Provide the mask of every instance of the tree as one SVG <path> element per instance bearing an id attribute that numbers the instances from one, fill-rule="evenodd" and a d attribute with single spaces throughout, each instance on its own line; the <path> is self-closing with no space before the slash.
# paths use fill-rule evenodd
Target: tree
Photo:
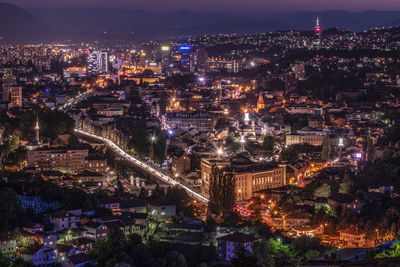
<path id="1" fill-rule="evenodd" d="M 18 149 L 20 140 L 19 139 L 19 131 L 14 131 L 14 132 L 11 137 L 6 138 L 3 144 L 0 148 L 0 150 L 2 154 L 2 160 L 5 162 L 7 162 L 10 156 Z"/>
<path id="2" fill-rule="evenodd" d="M 249 209 L 253 210 L 255 215 L 253 218 L 254 218 L 254 221 L 262 222 L 262 218 L 261 214 L 263 210 L 262 208 L 262 204 L 260 199 L 259 198 L 255 198 L 254 201 L 253 199 L 249 205 Z"/>
<path id="3" fill-rule="evenodd" d="M 145 188 L 143 186 L 140 191 L 139 196 L 138 195 L 139 199 L 140 199 L 144 200 L 147 196 L 147 192 Z"/>
<path id="4" fill-rule="evenodd" d="M 176 251 L 171 251 L 166 254 L 166 266 L 175 267 L 187 267 L 185 256 Z"/>
<path id="5" fill-rule="evenodd" d="M 240 247 L 237 251 L 236 253 L 236 257 L 231 260 L 232 265 L 235 267 L 240 267 L 244 266 L 249 267 L 254 267 L 259 266 L 256 258 L 249 253 L 244 247 Z"/>
<path id="6" fill-rule="evenodd" d="M 221 215 L 227 214 L 232 212 L 232 208 L 234 204 L 235 199 L 234 184 L 234 178 L 233 173 L 230 169 L 226 168 L 218 168 L 217 166 L 213 166 L 212 171 L 210 177 L 210 185 L 209 192 L 210 196 L 209 211 L 214 214 Z"/>
<path id="7" fill-rule="evenodd" d="M 75 145 L 79 144 L 79 140 L 76 136 L 75 134 L 71 134 L 68 139 L 68 145 Z"/>
<path id="8" fill-rule="evenodd" d="M 0 255 L 0 266 L 5 266 L 3 267 L 8 266 L 9 266 L 9 259 L 1 254 Z"/>
<path id="9" fill-rule="evenodd" d="M 325 136 L 322 143 L 322 148 L 321 157 L 322 159 L 327 161 L 330 160 L 331 156 L 331 148 L 330 139 L 329 135 L 325 135 Z"/>
<path id="10" fill-rule="evenodd" d="M 226 141 L 226 145 L 228 150 L 234 152 L 234 153 L 240 150 L 241 148 L 241 147 L 240 143 L 235 141 L 235 138 L 233 133 L 230 133 L 227 138 Z"/>
<path id="11" fill-rule="evenodd" d="M 19 258 L 15 258 L 7 265 L 3 265 L 1 266 L 18 267 L 33 267 L 34 265 L 30 262 L 23 260 L 25 259 Z"/>
<path id="12" fill-rule="evenodd" d="M 275 142 L 275 137 L 271 134 L 267 134 L 269 135 L 265 135 L 264 138 L 262 147 L 263 151 L 267 152 L 268 153 L 272 153 L 274 148 Z"/>
<path id="13" fill-rule="evenodd" d="M 396 257 L 400 257 L 400 243 L 393 243 L 390 247 L 390 249 L 386 250 L 381 252 L 376 255 L 375 254 L 375 258 L 387 258 Z"/>
<path id="14" fill-rule="evenodd" d="M 285 161 L 296 160 L 298 157 L 298 153 L 294 148 L 290 147 L 288 148 L 283 150 L 280 155 L 280 159 L 283 161 Z"/>
<path id="15" fill-rule="evenodd" d="M 24 215 L 21 203 L 16 193 L 13 189 L 6 187 L 2 187 L 4 188 L 0 188 L 0 231 L 2 232 L 11 230 L 22 223 L 24 218 Z"/>
<path id="16" fill-rule="evenodd" d="M 182 214 L 189 217 L 193 217 L 194 215 L 193 208 L 192 204 L 193 204 L 192 200 L 188 194 L 185 190 L 179 187 L 169 187 L 166 194 L 166 198 L 175 204 L 176 204 L 177 211 Z"/>
<path id="17" fill-rule="evenodd" d="M 217 119 L 214 129 L 215 127 L 215 130 L 220 131 L 224 129 L 226 123 L 226 119 L 222 117 Z"/>
<path id="18" fill-rule="evenodd" d="M 345 173 L 345 174 L 340 184 L 339 191 L 339 193 L 345 194 L 349 194 L 353 183 L 348 173 Z"/>
<path id="19" fill-rule="evenodd" d="M 394 152 L 392 150 L 386 149 L 383 151 L 382 160 L 384 161 L 388 161 L 393 158 Z"/>
<path id="20" fill-rule="evenodd" d="M 163 198 L 165 196 L 165 192 L 163 188 L 161 188 L 157 183 L 156 187 L 152 193 L 152 197 L 157 198 Z"/>
<path id="21" fill-rule="evenodd" d="M 395 124 L 390 128 L 389 133 L 389 139 L 392 143 L 396 143 L 396 142 L 400 141 L 400 126 L 396 124 Z"/>
<path id="22" fill-rule="evenodd" d="M 264 240 L 255 243 L 254 252 L 253 254 L 257 257 L 259 266 L 267 267 L 268 266 L 298 266 L 298 259 L 296 251 L 290 245 L 284 244 L 281 237 L 271 238 Z"/>
<path id="23" fill-rule="evenodd" d="M 166 146 L 166 141 L 165 136 L 163 132 L 158 132 L 156 135 L 156 144 L 152 144 L 154 145 L 154 149 L 153 158 L 154 162 L 161 164 L 165 161 L 166 155 L 165 156 Z"/>
<path id="24" fill-rule="evenodd" d="M 106 241 L 100 240 L 96 242 L 92 249 L 89 253 L 89 257 L 93 260 L 97 261 L 99 264 L 99 266 L 114 266 L 118 263 L 130 263 L 130 258 L 128 252 L 127 242 L 122 231 L 118 228 L 114 228 L 109 231 L 108 237 Z"/>
<path id="25" fill-rule="evenodd" d="M 315 189 L 314 194 L 314 198 L 323 197 L 327 198 L 328 197 L 330 196 L 331 192 L 331 190 L 330 185 L 324 183 L 319 187 Z"/>
<path id="26" fill-rule="evenodd" d="M 148 134 L 145 130 L 141 129 L 134 129 L 131 134 L 131 138 L 128 145 L 130 150 L 135 154 L 136 154 L 142 157 L 146 156 L 148 153 Z"/>

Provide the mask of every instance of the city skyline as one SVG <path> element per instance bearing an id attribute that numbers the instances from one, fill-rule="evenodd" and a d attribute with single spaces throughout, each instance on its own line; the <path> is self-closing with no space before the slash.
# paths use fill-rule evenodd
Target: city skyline
<path id="1" fill-rule="evenodd" d="M 220 13 L 242 15 L 263 15 L 292 12 L 301 11 L 338 11 L 361 12 L 373 10 L 380 11 L 400 11 L 400 2 L 393 0 L 376 1 L 370 0 L 363 1 L 362 5 L 354 1 L 346 1 L 342 0 L 326 2 L 311 0 L 300 1 L 290 0 L 281 1 L 271 0 L 266 1 L 258 0 L 244 1 L 240 0 L 230 1 L 226 0 L 212 1 L 205 1 L 195 0 L 189 1 L 175 0 L 171 1 L 151 0 L 140 0 L 133 3 L 126 0 L 117 0 L 111 2 L 107 0 L 86 0 L 82 1 L 74 0 L 61 0 L 57 1 L 43 0 L 6 0 L 1 2 L 17 5 L 24 8 L 94 8 L 125 9 L 142 10 L 160 12 L 173 12 L 185 10 L 198 13 Z"/>
<path id="2" fill-rule="evenodd" d="M 396 0 L 335 1 L 299 0 L 170 0 L 5 0 L 12 4 L 0 3 L 0 215 L 0 267 L 91 267 L 139 266 L 144 267 L 235 267 L 400 266 L 400 3 Z"/>

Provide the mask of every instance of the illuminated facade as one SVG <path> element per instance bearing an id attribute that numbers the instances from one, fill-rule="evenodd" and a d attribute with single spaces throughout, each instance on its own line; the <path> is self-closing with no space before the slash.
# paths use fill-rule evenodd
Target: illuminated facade
<path id="1" fill-rule="evenodd" d="M 22 107 L 22 87 L 20 86 L 4 86 L 3 89 L 3 101 L 9 102 L 9 106 L 10 108 L 17 107 Z"/>
<path id="2" fill-rule="evenodd" d="M 180 69 L 182 73 L 190 73 L 192 68 L 192 66 L 191 47 L 189 46 L 181 46 L 179 47 L 180 55 Z"/>
<path id="3" fill-rule="evenodd" d="M 262 93 L 260 93 L 257 104 L 257 110 L 256 108 L 257 114 L 260 110 L 265 109 L 265 105 L 264 100 Z"/>
<path id="4" fill-rule="evenodd" d="M 293 134 L 289 134 L 291 135 L 286 135 L 286 146 L 288 146 L 296 144 L 307 144 L 315 146 L 321 146 L 324 138 L 325 138 L 325 135 L 309 135 Z"/>
<path id="5" fill-rule="evenodd" d="M 234 191 L 236 201 L 240 201 L 249 199 L 254 196 L 254 192 L 264 189 L 277 188 L 286 185 L 286 165 L 266 165 L 257 163 L 239 155 L 230 160 L 206 159 L 202 159 L 201 164 L 202 194 L 209 197 L 210 180 L 213 166 L 222 168 L 228 166 L 232 167 L 234 173 L 235 187 Z"/>
<path id="6" fill-rule="evenodd" d="M 72 76 L 81 77 L 85 77 L 87 73 L 87 69 L 85 68 L 75 67 L 72 67 L 65 69 L 63 72 L 64 77 L 66 78 L 70 78 Z"/>
<path id="7" fill-rule="evenodd" d="M 50 149 L 46 148 L 42 148 L 35 150 L 27 150 L 27 163 L 28 167 L 35 167 L 39 171 L 61 171 L 65 172 L 76 173 L 80 170 L 87 167 L 88 148 L 66 148 L 54 148 Z"/>
<path id="8" fill-rule="evenodd" d="M 98 55 L 98 59 L 99 71 L 102 73 L 107 73 L 108 71 L 108 53 L 106 52 L 99 52 Z"/>
<path id="9" fill-rule="evenodd" d="M 98 73 L 99 69 L 98 53 L 95 51 L 96 52 L 92 52 L 87 55 L 87 70 L 88 74 L 94 74 Z"/>

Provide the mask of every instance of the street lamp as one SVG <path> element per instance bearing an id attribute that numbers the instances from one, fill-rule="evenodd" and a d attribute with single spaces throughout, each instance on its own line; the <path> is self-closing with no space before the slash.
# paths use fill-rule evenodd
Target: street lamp
<path id="1" fill-rule="evenodd" d="M 150 148 L 151 149 L 150 152 L 150 157 L 153 161 L 154 159 L 154 143 L 157 141 L 157 137 L 155 135 L 151 135 L 150 138 L 151 145 Z"/>
<path id="2" fill-rule="evenodd" d="M 217 151 L 218 156 L 219 156 L 220 158 L 223 153 L 222 147 L 221 149 L 220 147 Z"/>

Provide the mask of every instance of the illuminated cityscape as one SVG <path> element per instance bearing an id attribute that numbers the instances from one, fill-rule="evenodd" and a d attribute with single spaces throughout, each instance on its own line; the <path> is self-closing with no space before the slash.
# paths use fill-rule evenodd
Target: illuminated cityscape
<path id="1" fill-rule="evenodd" d="M 0 26 L 0 174 L 0 254 L 0 266 L 145 266 L 209 267 L 236 266 L 400 266 L 400 28 L 393 24 L 400 19 L 399 11 L 346 12 L 342 11 L 301 11 L 278 15 L 271 14 L 267 22 L 258 16 L 192 12 L 158 13 L 159 21 L 151 11 L 124 9 L 124 5 L 115 2 L 118 12 L 110 8 L 87 8 L 78 4 L 72 9 L 57 6 L 23 7 L 0 3 L 0 20 L 7 30 Z M 103 19 L 95 33 L 89 27 L 95 17 Z M 50 35 L 42 35 L 31 28 L 38 26 Z M 149 25 L 140 23 L 126 14 L 134 14 Z M 158 38 L 143 33 L 155 34 L 155 28 L 164 33 Z M 72 21 L 82 31 L 72 33 Z M 25 19 L 27 23 L 20 29 L 17 22 Z M 299 21 L 306 21 L 298 27 L 293 26 Z M 380 9 L 389 9 L 383 1 Z"/>

